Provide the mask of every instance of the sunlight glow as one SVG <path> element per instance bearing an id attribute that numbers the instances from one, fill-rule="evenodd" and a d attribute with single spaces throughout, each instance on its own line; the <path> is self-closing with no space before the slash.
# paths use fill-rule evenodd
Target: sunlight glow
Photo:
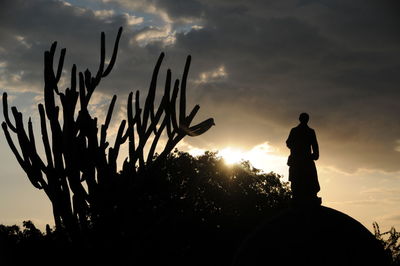
<path id="1" fill-rule="evenodd" d="M 246 151 L 229 147 L 222 150 L 218 153 L 226 162 L 229 166 L 230 165 L 244 161 L 249 161 L 252 166 L 263 171 L 267 173 L 271 171 L 282 175 L 286 175 L 287 171 L 287 164 L 286 166 L 287 156 L 279 154 L 277 150 L 266 142 L 255 146 L 251 149 Z"/>
<path id="2" fill-rule="evenodd" d="M 286 164 L 287 160 L 287 154 L 282 155 L 279 150 L 272 146 L 267 142 L 259 144 L 253 147 L 249 150 L 245 150 L 237 147 L 229 146 L 217 151 L 217 156 L 220 156 L 225 162 L 229 166 L 239 163 L 243 161 L 249 161 L 252 166 L 263 171 L 267 173 L 272 171 L 281 175 L 286 176 L 288 169 Z M 204 154 L 205 150 L 199 148 L 191 147 L 188 152 L 193 156 L 198 156 Z"/>
<path id="3" fill-rule="evenodd" d="M 231 148 L 232 147 L 228 147 L 223 149 L 218 152 L 218 155 L 222 157 L 226 163 L 226 164 L 230 165 L 238 163 L 243 160 L 245 160 L 245 156 L 246 157 L 244 152 L 240 150 Z"/>

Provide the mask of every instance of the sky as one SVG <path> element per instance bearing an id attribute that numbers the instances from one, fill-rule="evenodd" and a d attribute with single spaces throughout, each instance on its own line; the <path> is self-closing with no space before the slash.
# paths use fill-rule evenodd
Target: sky
<path id="1" fill-rule="evenodd" d="M 113 70 L 97 89 L 93 97 L 91 113 L 103 118 L 114 93 L 119 97 L 114 121 L 122 118 L 128 93 L 139 89 L 144 95 L 149 85 L 153 67 L 160 53 L 166 52 L 159 79 L 161 89 L 168 67 L 172 70 L 172 78 L 181 78 L 186 56 L 190 54 L 192 58 L 187 91 L 188 105 L 200 104 L 201 108 L 195 120 L 214 117 L 216 125 L 203 135 L 193 138 L 187 137 L 179 145 L 179 149 L 196 154 L 209 150 L 250 160 L 258 168 L 283 175 L 283 180 L 287 180 L 286 159 L 289 153 L 285 141 L 291 128 L 298 124 L 298 116 L 302 111 L 310 114 L 309 126 L 315 129 L 320 147 L 320 158 L 317 163 L 323 205 L 337 209 L 355 218 L 370 230 L 375 220 L 384 231 L 393 226 L 400 229 L 400 101 L 400 2 L 393 0 L 335 0 L 261 0 L 79 0 L 54 1 L 50 0 L 2 0 L 0 6 L 0 92 L 8 92 L 10 106 L 16 106 L 37 125 L 38 119 L 37 103 L 43 102 L 43 52 L 48 49 L 53 41 L 58 41 L 58 49 L 66 47 L 67 53 L 60 87 L 68 87 L 70 70 L 74 62 L 81 72 L 87 68 L 94 71 L 98 66 L 100 43 L 100 32 L 105 31 L 108 57 L 119 27 L 124 26 L 117 61 Z M 0 138 L 0 223 L 12 224 L 31 219 L 42 228 L 46 223 L 53 224 L 50 203 L 45 194 L 32 186 L 19 166 L 1 133 Z"/>

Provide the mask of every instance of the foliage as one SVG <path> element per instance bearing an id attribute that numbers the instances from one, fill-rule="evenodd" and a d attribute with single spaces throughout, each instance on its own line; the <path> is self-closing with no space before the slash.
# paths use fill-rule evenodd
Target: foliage
<path id="1" fill-rule="evenodd" d="M 386 252 L 389 254 L 392 259 L 392 264 L 395 265 L 400 265 L 400 232 L 397 232 L 395 228 L 393 226 L 389 231 L 381 233 L 379 226 L 375 221 L 373 225 L 375 237 L 381 242 L 384 247 Z"/>
<path id="2" fill-rule="evenodd" d="M 61 256 L 64 252 L 75 250 L 68 256 L 72 257 L 78 254 L 90 257 L 103 262 L 110 258 L 102 255 L 112 254 L 114 262 L 117 258 L 122 262 L 144 262 L 151 264 L 173 262 L 193 265 L 216 264 L 225 265 L 229 263 L 238 247 L 245 237 L 261 222 L 287 206 L 290 196 L 290 191 L 287 184 L 282 182 L 279 175 L 272 173 L 264 173 L 254 168 L 247 162 L 228 167 L 215 153 L 208 152 L 201 156 L 194 157 L 187 153 L 175 150 L 148 176 L 135 182 L 132 186 L 134 190 L 124 196 L 129 197 L 131 211 L 119 214 L 121 219 L 115 221 L 114 225 L 111 229 L 114 233 L 112 238 L 97 234 L 96 231 L 91 232 L 92 239 L 90 245 L 72 246 L 65 236 L 49 229 L 46 234 L 39 237 L 64 248 L 54 251 Z M 15 235 L 19 229 L 9 226 L 10 235 Z M 25 232 L 22 238 L 34 233 Z M 29 224 L 30 232 L 36 231 Z M 16 235 L 21 238 L 21 232 Z"/>
<path id="3" fill-rule="evenodd" d="M 289 189 L 287 183 L 282 183 L 279 175 L 272 173 L 266 174 L 257 169 L 253 168 L 249 162 L 245 162 L 230 166 L 226 165 L 222 158 L 217 157 L 215 153 L 207 152 L 203 155 L 198 157 L 194 157 L 187 153 L 176 151 L 169 155 L 165 165 L 162 169 L 162 173 L 166 176 L 166 180 L 172 185 L 172 197 L 175 202 L 183 201 L 190 202 L 194 207 L 193 212 L 205 216 L 220 215 L 233 217 L 249 217 L 249 214 L 263 213 L 267 212 L 271 209 L 282 208 L 289 198 Z"/>
<path id="4" fill-rule="evenodd" d="M 47 237 L 38 229 L 35 226 L 32 222 L 28 220 L 23 222 L 23 231 L 19 226 L 15 225 L 8 226 L 0 225 L 0 256 L 2 264 L 7 265 L 20 265 L 17 263 L 21 263 L 24 257 L 29 257 L 35 253 L 41 251 L 44 246 L 47 246 Z"/>
<path id="5" fill-rule="evenodd" d="M 135 179 L 131 186 L 132 190 L 128 190 L 121 202 L 130 202 L 131 211 L 119 214 L 119 223 L 114 226 L 120 228 L 126 246 L 132 246 L 141 256 L 141 260 L 146 261 L 150 258 L 155 259 L 154 263 L 162 263 L 159 258 L 171 261 L 185 261 L 192 264 L 191 260 L 196 256 L 198 264 L 209 264 L 210 258 L 214 258 L 214 262 L 225 264 L 232 258 L 233 254 L 245 237 L 253 231 L 260 223 L 288 206 L 290 195 L 288 184 L 281 181 L 281 176 L 273 173 L 266 174 L 252 167 L 248 161 L 237 165 L 228 166 L 215 153 L 207 152 L 203 156 L 194 157 L 187 153 L 176 150 L 167 156 L 164 161 L 141 178 Z M 156 258 L 153 254 L 159 254 Z"/>

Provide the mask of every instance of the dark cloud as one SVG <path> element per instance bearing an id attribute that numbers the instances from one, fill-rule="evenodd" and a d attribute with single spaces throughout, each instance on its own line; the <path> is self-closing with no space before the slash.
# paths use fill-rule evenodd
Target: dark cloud
<path id="1" fill-rule="evenodd" d="M 323 151 L 329 152 L 325 161 L 351 171 L 361 167 L 373 167 L 392 171 L 398 169 L 399 154 L 394 148 L 400 129 L 397 116 L 400 110 L 400 106 L 397 101 L 399 94 L 397 87 L 400 81 L 399 74 L 398 24 L 400 21 L 389 7 L 390 1 L 379 3 L 368 1 L 361 5 L 340 1 L 330 4 L 317 0 L 300 7 L 295 5 L 275 6 L 269 3 L 268 16 L 262 16 L 261 11 L 251 4 L 240 16 L 233 12 L 220 16 L 223 12 L 215 8 L 211 10 L 205 29 L 181 36 L 178 43 L 186 48 L 193 47 L 200 50 L 200 60 L 223 62 L 229 76 L 226 85 L 212 91 L 213 95 L 218 95 L 210 105 L 225 103 L 231 114 L 243 113 L 248 114 L 235 117 L 238 127 L 249 129 L 241 134 L 234 130 L 234 126 L 220 135 L 233 135 L 243 142 L 243 137 L 247 137 L 249 142 L 259 141 L 259 131 L 256 127 L 264 129 L 264 138 L 283 142 L 283 138 L 275 137 L 269 126 L 286 128 L 291 123 L 296 123 L 297 113 L 307 109 L 313 116 L 312 124 L 316 127 L 322 140 Z M 221 130 L 235 124 L 229 117 Z M 247 122 L 252 120 L 265 122 L 258 125 L 249 126 Z M 224 110 L 220 117 L 228 116 L 229 111 Z M 320 11 L 309 17 L 313 10 Z M 235 110 L 230 105 L 233 101 Z"/>
<path id="2" fill-rule="evenodd" d="M 159 8 L 164 9 L 167 13 L 167 14 L 173 18 L 177 19 L 186 18 L 200 18 L 203 14 L 204 8 L 203 4 L 198 1 L 194 0 L 186 1 L 188 0 L 155 0 L 151 1 L 148 2 L 151 2 Z"/>
<path id="3" fill-rule="evenodd" d="M 311 125 L 316 129 L 320 139 L 322 160 L 326 163 L 349 171 L 359 168 L 375 168 L 390 171 L 400 170 L 400 153 L 395 150 L 400 134 L 398 115 L 400 111 L 398 84 L 400 84 L 400 33 L 399 4 L 395 1 L 329 1 L 325 0 L 247 1 L 200 0 L 176 1 L 147 1 L 157 9 L 150 15 L 157 16 L 158 12 L 165 12 L 171 18 L 162 25 L 151 26 L 130 25 L 127 17 L 118 11 L 106 18 L 99 16 L 88 5 L 85 9 L 67 5 L 60 1 L 41 0 L 37 1 L 3 1 L 0 19 L 0 60 L 8 63 L 2 75 L 12 85 L 11 74 L 23 72 L 24 84 L 41 84 L 42 52 L 49 47 L 52 40 L 58 40 L 62 47 L 67 47 L 67 67 L 76 62 L 82 69 L 87 66 L 96 70 L 100 31 L 106 31 L 110 50 L 118 26 L 125 26 L 119 56 L 114 71 L 98 90 L 107 93 L 116 93 L 124 97 L 128 91 L 147 88 L 155 61 L 161 51 L 166 51 L 166 59 L 160 75 L 161 85 L 167 68 L 172 68 L 174 78 L 180 78 L 187 53 L 193 56 L 188 95 L 191 103 L 198 102 L 202 107 L 199 117 L 215 116 L 217 126 L 202 137 L 190 139 L 191 144 L 206 148 L 219 147 L 236 144 L 249 147 L 268 141 L 282 150 L 290 127 L 295 126 L 298 113 L 305 111 L 311 113 Z M 102 8 L 124 6 L 124 0 L 102 2 Z M 140 36 L 149 42 L 141 43 L 137 40 Z M 195 23 L 202 27 L 189 29 Z M 182 26 L 185 30 L 173 32 Z M 143 7 L 147 2 L 139 1 Z"/>

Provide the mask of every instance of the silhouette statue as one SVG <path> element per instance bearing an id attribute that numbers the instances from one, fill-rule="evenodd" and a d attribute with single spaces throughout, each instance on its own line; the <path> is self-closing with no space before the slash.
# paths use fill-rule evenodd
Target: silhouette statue
<path id="1" fill-rule="evenodd" d="M 374 265 L 386 266 L 390 265 L 390 258 L 382 245 L 371 232 L 355 219 L 339 211 L 321 205 L 321 199 L 316 196 L 320 189 L 314 161 L 319 158 L 319 149 L 315 131 L 308 127 L 309 115 L 303 112 L 299 117 L 300 124 L 292 129 L 286 142 L 291 152 L 288 159 L 289 171 L 289 178 L 293 195 L 292 208 L 283 209 L 279 214 L 267 218 L 249 234 L 235 254 L 232 262 L 232 266 L 267 265 L 296 265 L 319 266 L 351 266 Z"/>
<path id="2" fill-rule="evenodd" d="M 289 136 L 286 142 L 287 146 L 290 150 L 290 154 L 288 158 L 289 174 L 289 180 L 291 183 L 291 187 L 293 195 L 293 201 L 296 203 L 309 203 L 316 202 L 321 203 L 321 199 L 316 196 L 320 189 L 317 172 L 314 160 L 318 160 L 319 156 L 319 149 L 315 131 L 308 126 L 309 116 L 307 113 L 301 113 L 299 117 L 300 124 L 296 127 L 291 129 Z"/>

